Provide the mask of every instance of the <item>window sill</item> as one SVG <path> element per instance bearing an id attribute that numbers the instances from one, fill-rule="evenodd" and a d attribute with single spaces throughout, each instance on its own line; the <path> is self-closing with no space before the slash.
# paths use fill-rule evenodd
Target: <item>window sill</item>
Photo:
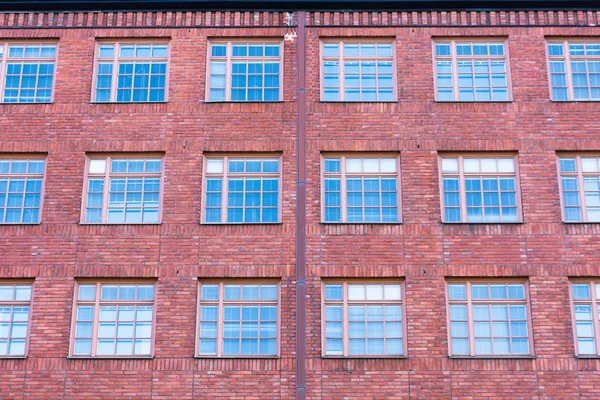
<path id="1" fill-rule="evenodd" d="M 238 359 L 256 359 L 258 360 L 263 359 L 267 359 L 271 360 L 276 359 L 280 359 L 280 356 L 274 355 L 267 355 L 263 356 L 259 355 L 230 355 L 225 356 L 203 355 L 195 355 L 193 359 L 229 359 L 233 360 Z"/>
<path id="2" fill-rule="evenodd" d="M 576 355 L 575 358 L 578 359 L 600 359 L 600 355 Z"/>
<path id="3" fill-rule="evenodd" d="M 145 225 L 151 226 L 155 226 L 162 225 L 162 223 L 160 222 L 137 223 L 90 223 L 80 222 L 79 225 L 84 226 L 113 226 L 134 225 L 146 226 Z"/>
<path id="4" fill-rule="evenodd" d="M 257 100 L 255 101 L 244 101 L 222 100 L 205 100 L 204 103 L 207 104 L 221 104 L 226 103 L 247 104 L 257 104 L 255 103 L 263 104 L 261 103 L 271 104 L 284 103 L 284 100 L 264 101 Z"/>
<path id="5" fill-rule="evenodd" d="M 359 359 L 408 359 L 408 356 L 404 355 L 363 355 L 341 356 L 326 355 L 322 355 L 322 359 L 350 360 Z"/>
<path id="6" fill-rule="evenodd" d="M 524 222 L 522 221 L 508 222 L 452 222 L 440 221 L 445 225 L 517 225 L 524 224 Z"/>
<path id="7" fill-rule="evenodd" d="M 326 225 L 402 225 L 403 223 L 402 221 L 396 222 L 335 222 L 321 221 L 321 224 Z"/>
<path id="8" fill-rule="evenodd" d="M 600 224 L 600 221 L 563 221 L 564 224 L 571 225 L 592 224 Z"/>
<path id="9" fill-rule="evenodd" d="M 49 101 L 51 102 L 0 102 L 0 104 L 5 105 L 39 105 L 54 104 L 54 101 Z"/>
<path id="10" fill-rule="evenodd" d="M 88 104 L 95 105 L 100 105 L 115 104 L 119 105 L 136 104 L 165 104 L 169 102 L 167 101 L 141 101 L 121 102 L 116 102 L 118 101 L 112 102 L 100 102 L 92 101 Z"/>
<path id="11" fill-rule="evenodd" d="M 442 104 L 474 104 L 472 103 L 481 104 L 493 104 L 498 103 L 503 104 L 510 103 L 514 103 L 514 100 L 507 100 L 485 101 L 469 101 L 459 100 L 445 101 L 435 100 L 435 103 Z"/>
<path id="12" fill-rule="evenodd" d="M 553 99 L 549 100 L 553 103 L 599 103 L 600 101 L 600 99 L 588 100 L 551 100 Z"/>
<path id="13" fill-rule="evenodd" d="M 4 356 L 0 356 L 0 360 L 3 359 L 20 359 L 22 360 L 27 359 L 27 356 L 25 355 L 11 356 L 8 355 Z"/>
<path id="14" fill-rule="evenodd" d="M 233 225 L 281 225 L 284 223 L 282 222 L 217 222 L 201 222 L 200 225 L 213 226 L 228 225 L 232 226 Z"/>
<path id="15" fill-rule="evenodd" d="M 537 358 L 533 355 L 480 355 L 476 356 L 456 355 L 452 355 L 448 357 L 451 359 L 461 359 L 465 360 L 480 359 L 530 359 L 532 360 Z"/>
<path id="16" fill-rule="evenodd" d="M 9 222 L 5 223 L 0 223 L 0 226 L 20 226 L 18 225 L 30 226 L 41 225 L 41 222 L 23 223 L 12 222 Z"/>
<path id="17" fill-rule="evenodd" d="M 378 103 L 386 104 L 390 104 L 399 103 L 399 101 L 398 100 L 378 101 L 349 101 L 345 100 L 341 101 L 334 101 L 320 100 L 320 103 L 329 104 L 380 104 Z"/>
<path id="18" fill-rule="evenodd" d="M 115 360 L 121 360 L 144 359 L 152 359 L 155 357 L 153 356 L 149 356 L 145 355 L 141 356 L 135 356 L 129 355 L 127 356 L 67 356 L 66 358 L 70 360 L 96 360 L 94 359 L 103 360 L 108 360 L 106 359 Z"/>

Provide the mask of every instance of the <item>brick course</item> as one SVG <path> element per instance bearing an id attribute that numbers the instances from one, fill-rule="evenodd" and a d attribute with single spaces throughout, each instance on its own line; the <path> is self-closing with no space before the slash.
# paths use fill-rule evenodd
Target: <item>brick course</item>
<path id="1" fill-rule="evenodd" d="M 600 150 L 598 103 L 552 103 L 549 99 L 545 36 L 599 36 L 600 11 L 492 12 L 445 12 L 307 13 L 307 64 L 307 398 L 516 398 L 539 399 L 600 398 L 600 359 L 575 359 L 567 278 L 600 275 L 599 224 L 562 224 L 555 153 L 559 151 Z M 54 103 L 41 105 L 0 105 L 0 153 L 47 153 L 47 167 L 42 224 L 33 226 L 0 226 L 0 278 L 35 278 L 29 350 L 27 359 L 0 359 L 0 398 L 69 398 L 215 398 L 246 399 L 294 398 L 295 386 L 295 274 L 297 41 L 284 43 L 283 103 L 205 103 L 207 37 L 283 37 L 289 30 L 282 12 L 130 12 L 124 13 L 0 13 L 1 40 L 59 39 Z M 406 359 L 322 359 L 321 354 L 321 277 L 405 277 L 408 354 Z M 535 359 L 449 359 L 444 277 L 525 277 L 529 279 Z M 194 359 L 197 278 L 282 278 L 280 359 Z M 155 358 L 151 359 L 68 359 L 75 278 L 157 278 Z M 89 152 L 160 152 L 165 154 L 163 216 L 161 226 L 79 226 L 85 156 Z M 437 151 L 505 151 L 518 152 L 524 224 L 441 225 Z M 401 158 L 402 225 L 324 225 L 320 223 L 320 151 L 398 151 Z M 283 152 L 283 224 L 200 226 L 202 167 L 203 152 Z M 490 104 L 434 103 L 431 38 L 442 36 L 508 36 L 514 102 Z M 372 36 L 395 38 L 399 102 L 386 104 L 319 102 L 319 37 Z M 95 38 L 168 37 L 171 44 L 168 103 L 161 104 L 90 104 Z"/>

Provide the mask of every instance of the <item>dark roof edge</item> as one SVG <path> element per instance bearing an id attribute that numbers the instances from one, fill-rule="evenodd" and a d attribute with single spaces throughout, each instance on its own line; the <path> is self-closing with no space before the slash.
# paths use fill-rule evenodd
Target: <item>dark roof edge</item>
<path id="1" fill-rule="evenodd" d="M 37 11 L 55 12 L 64 11 L 182 11 L 205 10 L 244 10 L 249 11 L 256 10 L 264 11 L 271 10 L 284 11 L 291 10 L 324 11 L 330 10 L 343 11 L 401 11 L 405 10 L 416 11 L 434 10 L 439 11 L 470 10 L 600 10 L 600 0 L 594 0 L 458 0 L 346 0 L 342 1 L 304 0 L 281 1 L 271 0 L 222 0 L 216 1 L 210 0 L 78 0 L 0 0 L 0 12 L 14 11 L 18 12 Z"/>

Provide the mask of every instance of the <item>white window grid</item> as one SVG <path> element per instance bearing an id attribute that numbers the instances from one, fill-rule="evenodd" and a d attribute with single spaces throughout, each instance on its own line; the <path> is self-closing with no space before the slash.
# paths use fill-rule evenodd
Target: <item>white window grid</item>
<path id="1" fill-rule="evenodd" d="M 79 282 L 77 286 L 75 302 L 73 335 L 71 355 L 75 357 L 147 357 L 152 355 L 155 320 L 155 285 L 149 282 L 145 283 L 121 282 Z"/>
<path id="2" fill-rule="evenodd" d="M 202 219 L 203 223 L 235 223 L 239 224 L 254 223 L 281 223 L 282 171 L 282 159 L 279 155 L 265 156 L 234 156 L 226 155 L 224 156 L 210 156 L 206 158 L 204 178 L 204 203 Z M 230 191 L 229 186 L 230 181 L 242 182 L 243 189 Z M 260 163 L 261 171 L 247 171 L 247 163 Z M 230 163 L 243 163 L 244 171 L 234 171 L 230 169 Z M 230 204 L 230 195 L 242 195 L 242 203 Z M 259 196 L 259 203 L 248 203 L 247 195 Z M 260 188 L 249 188 L 248 181 L 259 181 Z M 237 218 L 230 218 L 230 213 L 241 212 L 242 219 Z M 257 211 L 259 213 L 258 220 L 249 217 L 248 213 L 255 216 Z M 265 171 L 267 162 L 271 166 L 276 165 L 276 170 L 269 168 Z M 272 181 L 276 181 L 277 191 L 273 189 Z M 276 219 L 273 219 L 273 211 L 276 211 Z M 268 202 L 264 201 L 267 195 L 270 200 Z M 276 198 L 276 204 L 273 204 L 272 198 Z M 268 215 L 265 211 L 269 211 Z"/>
<path id="3" fill-rule="evenodd" d="M 199 296 L 197 347 L 196 354 L 200 357 L 226 357 L 240 358 L 275 357 L 279 356 L 280 318 L 280 304 L 279 283 L 274 281 L 250 282 L 224 281 L 218 282 L 206 281 L 200 283 Z"/>
<path id="4" fill-rule="evenodd" d="M 576 354 L 581 357 L 600 357 L 600 281 L 596 279 L 578 279 L 571 282 L 571 296 L 572 302 L 574 335 L 575 339 Z"/>
<path id="5" fill-rule="evenodd" d="M 436 100 L 441 102 L 445 101 L 466 102 L 494 102 L 511 101 L 512 97 L 510 78 L 508 50 L 507 42 L 503 40 L 479 40 L 475 41 L 459 40 L 440 40 L 434 41 Z"/>
<path id="6" fill-rule="evenodd" d="M 96 46 L 96 58 L 92 98 L 96 102 L 162 102 L 167 101 L 169 44 L 165 42 L 126 42 L 98 42 Z"/>
<path id="7" fill-rule="evenodd" d="M 86 180 L 82 213 L 82 222 L 93 224 L 141 224 L 145 223 L 152 224 L 160 223 L 162 207 L 162 184 L 163 160 L 161 156 L 131 156 L 123 153 L 123 155 L 101 156 L 89 156 L 86 168 Z"/>
<path id="8" fill-rule="evenodd" d="M 46 164 L 45 159 L 39 158 L 0 158 L 0 224 L 8 223 L 29 224 L 35 224 L 40 222 L 43 197 L 43 192 L 45 169 Z"/>
<path id="9" fill-rule="evenodd" d="M 224 101 L 257 102 L 279 101 L 283 100 L 283 45 L 281 41 L 258 40 L 254 41 L 209 41 L 208 74 L 206 97 L 209 101 Z"/>
<path id="10" fill-rule="evenodd" d="M 328 40 L 321 42 L 321 101 L 362 102 L 389 102 L 397 100 L 395 51 L 395 42 L 390 40 L 373 41 L 355 40 L 346 39 L 338 41 Z"/>
<path id="11" fill-rule="evenodd" d="M 551 40 L 547 42 L 548 55 L 549 81 L 552 101 L 600 101 L 600 41 L 574 40 Z"/>
<path id="12" fill-rule="evenodd" d="M 406 350 L 403 291 L 403 284 L 399 282 L 369 282 L 353 281 L 328 281 L 323 283 L 322 304 L 322 329 L 323 357 L 356 357 L 360 358 L 371 357 L 404 357 Z"/>
<path id="13" fill-rule="evenodd" d="M 18 283 L 0 282 L 0 358 L 7 357 L 25 357 L 27 353 L 27 341 L 29 336 L 30 324 L 30 314 L 32 285 L 28 283 Z"/>
<path id="14" fill-rule="evenodd" d="M 53 101 L 53 92 L 54 92 L 57 44 L 44 42 L 45 43 L 8 43 L 0 44 L 0 87 L 2 91 L 2 101 L 6 103 L 48 103 Z"/>
<path id="15" fill-rule="evenodd" d="M 517 162 L 517 156 L 482 156 L 444 155 L 440 158 L 442 219 L 444 223 L 515 223 L 521 221 L 521 206 Z M 479 188 L 467 187 L 466 180 L 472 183 L 479 182 Z M 496 187 L 485 187 L 483 183 L 490 184 L 494 180 Z M 481 214 L 471 213 L 479 209 Z M 499 215 L 495 214 L 497 208 Z M 481 196 L 475 196 L 478 192 Z M 494 202 L 497 197 L 498 203 Z M 478 204 L 475 199 L 479 199 Z"/>
<path id="16" fill-rule="evenodd" d="M 574 222 L 595 223 L 600 222 L 600 157 L 593 155 L 561 155 L 559 158 L 559 169 L 561 198 L 563 221 L 568 222 Z"/>
<path id="17" fill-rule="evenodd" d="M 326 223 L 396 223 L 401 222 L 399 164 L 398 155 L 384 155 L 376 156 L 323 154 L 322 164 L 322 205 L 322 221 Z M 360 180 L 361 189 L 348 186 L 349 179 L 353 182 Z M 349 194 L 354 199 L 360 197 L 360 205 L 349 204 Z M 376 183 L 377 188 L 365 188 L 365 180 L 372 185 Z M 366 205 L 367 196 L 371 199 L 375 205 Z M 358 218 L 357 210 L 360 210 L 361 218 Z"/>
<path id="18" fill-rule="evenodd" d="M 478 281 L 460 282 L 452 281 L 447 284 L 449 306 L 448 311 L 450 345 L 449 350 L 451 356 L 468 357 L 504 357 L 509 356 L 525 357 L 533 355 L 533 350 L 529 311 L 528 288 L 525 282 L 482 282 Z"/>

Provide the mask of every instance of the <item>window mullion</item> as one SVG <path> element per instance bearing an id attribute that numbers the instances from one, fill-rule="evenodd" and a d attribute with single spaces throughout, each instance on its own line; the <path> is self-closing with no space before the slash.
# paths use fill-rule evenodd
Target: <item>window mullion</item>
<path id="1" fill-rule="evenodd" d="M 0 60 L 1 65 L 0 66 L 0 102 L 4 102 L 5 79 L 6 72 L 7 68 L 8 54 L 8 43 L 4 43 L 6 44 L 3 44 L 3 54 Z"/>
<path id="2" fill-rule="evenodd" d="M 226 70 L 225 75 L 226 79 L 225 96 L 225 101 L 231 101 L 231 96 L 232 74 L 232 43 L 227 41 L 226 50 Z"/>
<path id="3" fill-rule="evenodd" d="M 600 355 L 600 332 L 598 310 L 598 299 L 596 295 L 596 287 L 595 289 L 596 282 L 592 281 L 587 284 L 590 286 L 591 301 L 592 299 L 591 307 L 592 313 L 593 329 L 594 339 L 596 347 L 596 355 Z"/>
<path id="4" fill-rule="evenodd" d="M 379 222 L 384 222 L 383 219 L 383 194 L 382 181 L 382 177 L 378 176 L 378 182 L 379 191 L 378 195 L 379 199 Z"/>
<path id="5" fill-rule="evenodd" d="M 223 157 L 223 164 L 222 187 L 221 216 L 221 222 L 225 223 L 228 222 L 228 180 L 229 182 L 228 173 L 228 157 Z"/>
<path id="6" fill-rule="evenodd" d="M 101 221 L 104 223 L 108 223 L 108 211 L 110 191 L 110 173 L 111 163 L 112 157 L 106 158 L 106 163 L 104 181 L 103 197 L 102 204 L 102 210 Z M 88 182 L 88 189 L 89 187 L 89 180 Z"/>
<path id="7" fill-rule="evenodd" d="M 508 336 L 507 338 L 509 345 L 509 354 L 514 354 L 513 350 L 512 329 L 510 310 L 510 306 L 513 305 L 522 305 L 523 303 L 516 302 L 512 302 L 510 300 L 506 302 L 507 310 L 507 315 L 508 333 L 507 331 Z M 527 309 L 526 305 L 525 304 L 525 309 Z M 491 314 L 490 312 L 490 316 L 492 316 Z M 493 333 L 493 329 L 491 332 Z"/>
<path id="8" fill-rule="evenodd" d="M 19 81 L 19 85 L 17 95 L 17 102 L 21 103 L 21 99 L 23 87 L 23 72 L 25 61 L 26 60 L 20 60 L 16 62 L 16 63 L 20 64 Z"/>
<path id="9" fill-rule="evenodd" d="M 96 289 L 94 305 L 94 316 L 92 338 L 91 349 L 90 353 L 92 357 L 96 356 L 98 341 L 99 324 L 100 324 L 99 320 L 100 310 L 101 284 L 97 282 Z"/>
<path id="10" fill-rule="evenodd" d="M 218 308 L 217 327 L 217 345 L 216 343 L 217 356 L 222 356 L 222 349 L 224 325 L 224 285 L 221 281 L 219 284 Z"/>
<path id="11" fill-rule="evenodd" d="M 458 157 L 459 179 L 459 192 L 460 202 L 461 222 L 468 222 L 467 216 L 466 197 L 466 186 L 464 170 L 463 165 L 465 159 L 461 156 L 462 157 Z"/>
<path id="12" fill-rule="evenodd" d="M 347 297 L 348 285 L 346 281 L 342 285 L 342 326 L 343 354 L 345 357 L 349 356 L 349 332 L 348 311 L 348 301 Z"/>
<path id="13" fill-rule="evenodd" d="M 456 42 L 452 40 L 451 45 L 451 61 L 452 75 L 453 97 L 454 101 L 459 101 L 460 97 L 459 96 L 458 73 L 457 59 L 456 50 Z"/>
<path id="14" fill-rule="evenodd" d="M 344 43 L 340 41 L 339 44 L 339 52 L 338 65 L 339 71 L 338 73 L 339 77 L 339 81 L 338 85 L 339 87 L 339 91 L 340 101 L 346 101 L 345 94 L 345 84 L 344 51 Z"/>
<path id="15" fill-rule="evenodd" d="M 119 56 L 120 44 L 115 42 L 114 47 L 114 51 L 112 63 L 113 65 L 112 70 L 112 74 L 111 89 L 110 98 L 111 102 L 116 102 L 117 96 L 117 91 L 118 83 L 117 83 L 119 75 L 118 71 L 119 63 Z"/>
<path id="16" fill-rule="evenodd" d="M 569 49 L 569 45 L 566 40 L 563 45 L 564 53 L 565 70 L 568 88 L 569 101 L 574 101 L 575 99 L 574 94 L 574 90 L 571 63 Z"/>
<path id="17" fill-rule="evenodd" d="M 584 179 L 582 165 L 581 156 L 576 156 L 577 170 L 578 193 L 580 204 L 582 222 L 588 222 L 586 201 L 585 200 L 585 194 Z"/>
<path id="18" fill-rule="evenodd" d="M 473 310 L 473 305 L 471 293 L 471 283 L 467 282 L 466 286 L 467 302 L 467 312 L 468 332 L 469 354 L 473 357 L 475 354 L 475 342 L 474 333 Z"/>
<path id="19" fill-rule="evenodd" d="M 340 193 L 341 197 L 340 201 L 341 209 L 341 222 L 348 222 L 347 195 L 347 185 L 346 166 L 345 168 L 346 162 L 346 157 L 342 156 L 340 159 Z"/>

